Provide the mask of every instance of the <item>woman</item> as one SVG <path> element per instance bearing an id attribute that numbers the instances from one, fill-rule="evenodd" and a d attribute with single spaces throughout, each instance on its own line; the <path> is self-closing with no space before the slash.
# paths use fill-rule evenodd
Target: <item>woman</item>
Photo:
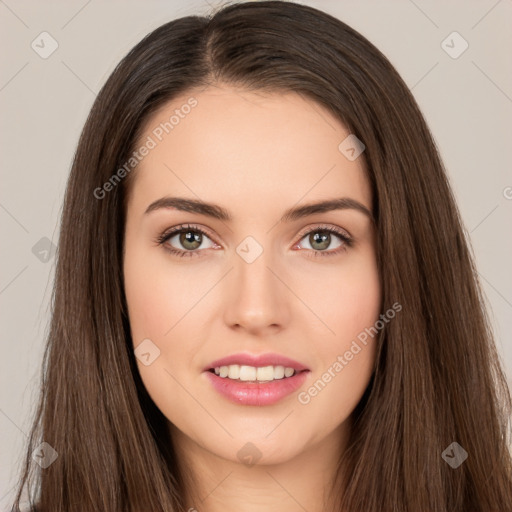
<path id="1" fill-rule="evenodd" d="M 213 511 L 217 510 L 464 511 L 512 511 L 512 466 L 508 442 L 511 402 L 457 208 L 429 130 L 409 90 L 389 62 L 371 43 L 345 24 L 313 8 L 286 2 L 268 1 L 229 5 L 208 18 L 187 17 L 165 24 L 147 36 L 120 63 L 99 94 L 82 133 L 67 188 L 62 219 L 52 321 L 45 358 L 45 376 L 15 510 L 23 489 L 35 486 L 37 511 Z"/>

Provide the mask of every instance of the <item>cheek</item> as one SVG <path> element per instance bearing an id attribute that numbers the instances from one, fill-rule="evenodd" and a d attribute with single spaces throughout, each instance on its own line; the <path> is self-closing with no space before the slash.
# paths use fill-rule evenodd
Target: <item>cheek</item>
<path id="1" fill-rule="evenodd" d="M 155 258 L 156 251 L 145 251 L 134 248 L 127 253 L 124 266 L 125 290 L 134 346 L 144 338 L 152 338 L 164 342 L 172 337 L 173 326 L 187 313 L 187 306 L 197 301 L 197 292 L 194 288 L 193 282 L 182 277 L 183 273 L 175 268 L 171 269 L 166 263 L 165 258 Z"/>
<path id="2" fill-rule="evenodd" d="M 166 279 L 154 280 L 147 274 L 144 279 L 139 280 L 135 279 L 131 282 L 131 286 L 126 286 L 126 293 L 129 312 L 130 324 L 132 332 L 133 342 L 136 345 L 140 337 L 153 337 L 161 340 L 172 327 L 176 313 L 180 311 L 180 302 L 177 297 L 179 295 L 173 287 L 164 285 L 170 284 Z M 176 281 L 172 284 L 176 285 Z"/>
<path id="3" fill-rule="evenodd" d="M 179 321 L 186 313 L 184 305 L 188 302 L 184 299 L 185 292 L 183 283 L 165 267 L 165 261 L 159 261 L 152 256 L 151 252 L 135 247 L 127 249 L 124 267 L 125 289 L 132 342 L 137 356 L 137 347 L 145 340 L 150 339 L 150 343 L 144 341 L 158 356 L 147 366 L 137 357 L 137 364 L 143 381 L 152 398 L 158 400 L 156 395 L 172 386 L 172 376 L 179 373 L 195 348 L 190 340 L 185 344 L 177 344 L 172 342 L 181 327 Z"/>
<path id="4" fill-rule="evenodd" d="M 194 336 L 185 337 L 181 330 L 186 324 L 185 316 L 192 303 L 197 300 L 197 295 L 190 291 L 191 286 L 184 279 L 180 279 L 176 271 L 170 272 L 164 261 L 151 260 L 151 254 L 135 248 L 127 253 L 124 265 L 125 290 L 133 345 L 135 350 L 144 340 L 150 339 L 152 344 L 147 345 L 152 356 L 150 364 L 146 365 L 138 357 L 136 361 L 140 375 L 146 389 L 153 400 L 161 410 L 166 412 L 181 411 L 189 406 L 185 394 L 181 392 L 180 384 L 186 381 L 186 372 L 198 349 Z M 178 342 L 186 339 L 186 343 Z"/>
<path id="5" fill-rule="evenodd" d="M 381 303 L 381 287 L 379 274 L 373 251 L 369 250 L 355 254 L 338 265 L 328 267 L 318 272 L 312 273 L 305 279 L 301 278 L 303 295 L 307 297 L 308 306 L 315 313 L 316 319 L 311 317 L 315 325 L 315 329 L 322 333 L 317 345 L 323 356 L 331 356 L 337 351 L 344 351 L 346 347 L 350 346 L 350 341 L 355 338 L 366 328 L 373 325 L 379 318 Z M 321 320 L 321 324 L 315 320 Z"/>
<path id="6" fill-rule="evenodd" d="M 364 393 L 373 371 L 379 330 L 374 329 L 381 312 L 381 286 L 377 266 L 372 253 L 366 258 L 362 258 L 352 265 L 348 265 L 333 277 L 332 285 L 324 295 L 322 299 L 326 305 L 323 318 L 334 333 L 329 336 L 323 336 L 316 346 L 318 362 L 314 377 L 299 396 L 299 402 L 313 415 L 317 414 L 321 416 L 321 411 L 329 410 L 331 424 L 341 424 L 354 409 Z"/>
<path id="7" fill-rule="evenodd" d="M 367 265 L 359 265 L 350 269 L 341 277 L 336 292 L 329 297 L 332 307 L 331 316 L 336 334 L 339 338 L 341 345 L 345 345 L 347 338 L 354 338 L 367 328 L 375 323 L 379 316 L 381 304 L 381 287 L 377 267 L 371 259 Z"/>

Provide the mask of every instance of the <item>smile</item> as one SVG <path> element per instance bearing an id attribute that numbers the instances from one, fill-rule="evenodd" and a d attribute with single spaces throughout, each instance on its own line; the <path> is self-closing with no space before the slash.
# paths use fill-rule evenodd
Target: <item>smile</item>
<path id="1" fill-rule="evenodd" d="M 277 380 L 291 377 L 296 373 L 294 368 L 281 366 L 282 365 L 258 367 L 245 365 L 231 364 L 233 365 L 216 367 L 213 369 L 214 373 L 222 378 L 227 378 L 233 380 L 238 380 L 248 382 L 261 382 Z"/>
<path id="2" fill-rule="evenodd" d="M 239 366 L 237 365 L 231 365 L 228 367 L 218 367 L 219 375 L 213 370 L 202 372 L 216 391 L 223 397 L 234 403 L 241 405 L 256 406 L 266 406 L 274 404 L 280 401 L 300 388 L 304 383 L 307 377 L 311 372 L 308 370 L 302 370 L 297 372 L 293 369 L 281 367 L 267 367 L 259 368 L 244 366 L 239 367 L 240 374 L 238 379 L 231 378 L 227 376 L 223 377 L 220 374 L 221 368 L 223 373 L 231 371 L 231 366 Z M 277 378 L 270 380 L 259 380 L 257 376 L 259 371 L 263 371 L 270 375 L 270 368 L 279 375 L 286 370 L 292 370 L 293 374 L 287 377 Z M 243 380 L 239 377 L 245 375 L 249 379 Z M 256 373 L 256 379 L 253 378 Z"/>

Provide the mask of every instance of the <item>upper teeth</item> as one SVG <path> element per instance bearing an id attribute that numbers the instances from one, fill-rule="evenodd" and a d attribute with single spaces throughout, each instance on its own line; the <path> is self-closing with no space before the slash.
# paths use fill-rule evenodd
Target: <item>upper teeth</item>
<path id="1" fill-rule="evenodd" d="M 285 377 L 291 377 L 296 371 L 292 368 L 281 366 L 273 366 L 257 367 L 234 364 L 236 365 L 222 366 L 214 368 L 216 374 L 223 378 L 236 379 L 243 381 L 270 381 L 276 379 L 281 379 Z"/>

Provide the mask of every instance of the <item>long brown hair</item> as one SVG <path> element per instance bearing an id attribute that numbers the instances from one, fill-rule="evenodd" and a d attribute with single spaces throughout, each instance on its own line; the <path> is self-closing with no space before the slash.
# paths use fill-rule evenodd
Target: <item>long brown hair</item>
<path id="1" fill-rule="evenodd" d="M 342 457 L 332 491 L 339 511 L 396 511 L 425 512 L 512 511 L 512 464 L 509 446 L 511 398 L 493 338 L 468 241 L 445 172 L 432 137 L 412 94 L 385 56 L 360 34 L 334 17 L 308 6 L 280 1 L 256 1 L 225 6 L 209 17 L 189 16 L 166 23 L 145 37 L 118 65 L 98 95 L 80 138 L 65 194 L 52 307 L 52 317 L 44 359 L 41 393 L 14 508 L 18 510 L 24 489 L 39 512 L 120 511 L 184 511 L 184 477 L 165 426 L 167 421 L 146 393 L 135 364 L 124 292 L 122 270 L 125 211 L 129 180 L 123 179 L 99 199 L 94 195 L 128 159 L 149 115 L 174 97 L 198 87 L 221 83 L 270 92 L 294 91 L 323 105 L 365 144 L 364 158 L 374 199 L 373 210 L 377 228 L 377 255 L 383 290 L 383 312 L 398 300 L 404 310 L 380 332 L 374 374 L 354 414 L 354 427 L 347 450 Z M 31 453 L 44 440 L 58 452 L 58 459 L 44 470 L 32 461 Z M 469 454 L 466 460 L 455 469 L 441 455 L 455 441 Z"/>

